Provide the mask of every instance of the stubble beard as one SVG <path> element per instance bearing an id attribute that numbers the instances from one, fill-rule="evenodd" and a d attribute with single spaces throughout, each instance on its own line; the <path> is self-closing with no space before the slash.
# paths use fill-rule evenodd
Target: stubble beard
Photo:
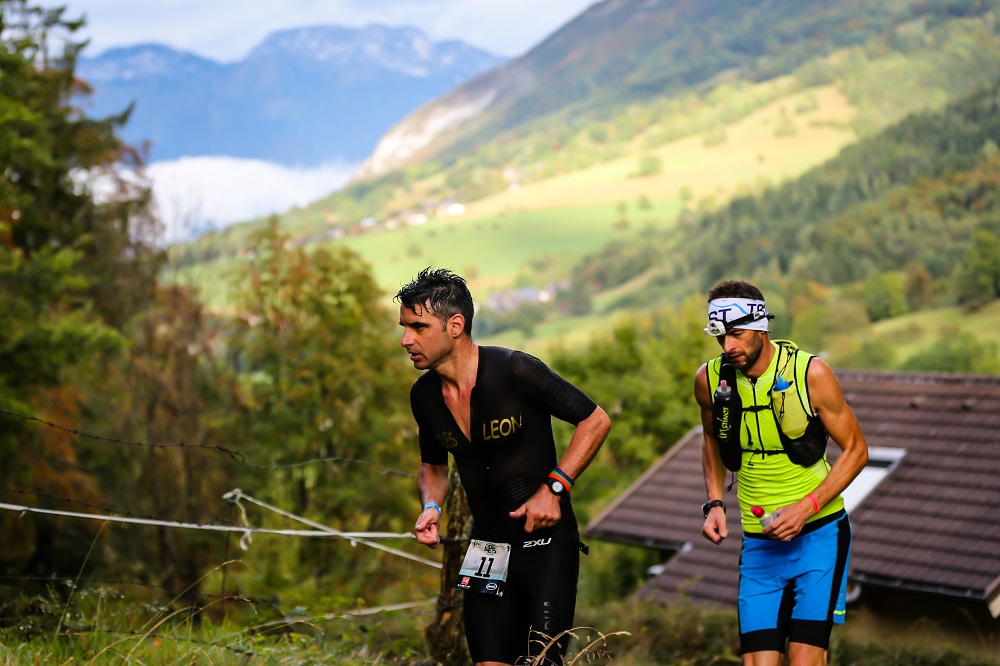
<path id="1" fill-rule="evenodd" d="M 753 337 L 753 341 L 749 348 L 745 353 L 742 361 L 731 361 L 736 368 L 742 372 L 754 366 L 760 358 L 763 348 L 762 336 L 755 332 Z"/>

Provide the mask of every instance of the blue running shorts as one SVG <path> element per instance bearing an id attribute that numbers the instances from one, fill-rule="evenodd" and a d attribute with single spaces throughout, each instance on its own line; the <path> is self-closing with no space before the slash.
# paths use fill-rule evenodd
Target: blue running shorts
<path id="1" fill-rule="evenodd" d="M 804 531 L 787 543 L 756 535 L 745 535 L 740 558 L 739 613 L 741 654 L 768 651 L 784 652 L 786 642 L 796 642 L 828 649 L 832 624 L 845 622 L 846 590 L 851 538 L 850 521 L 843 510 L 805 526 Z"/>

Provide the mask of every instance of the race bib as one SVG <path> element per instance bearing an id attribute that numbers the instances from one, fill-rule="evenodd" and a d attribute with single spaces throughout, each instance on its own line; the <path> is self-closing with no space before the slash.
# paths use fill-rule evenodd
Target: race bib
<path id="1" fill-rule="evenodd" d="M 508 566 L 511 550 L 511 544 L 472 540 L 467 551 L 455 587 L 480 593 L 502 596 L 508 573 Z"/>

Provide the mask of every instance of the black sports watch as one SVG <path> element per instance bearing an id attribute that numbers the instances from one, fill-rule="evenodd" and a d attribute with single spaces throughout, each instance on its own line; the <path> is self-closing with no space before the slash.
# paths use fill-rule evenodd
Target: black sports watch
<path id="1" fill-rule="evenodd" d="M 717 500 L 712 500 L 702 505 L 703 514 L 706 519 L 711 509 L 718 506 L 722 508 L 725 514 L 726 512 L 726 505 L 724 501 L 716 499 Z"/>
<path id="2" fill-rule="evenodd" d="M 565 484 L 561 481 L 550 477 L 546 479 L 545 483 L 549 488 L 552 493 L 562 498 L 568 494 Z"/>

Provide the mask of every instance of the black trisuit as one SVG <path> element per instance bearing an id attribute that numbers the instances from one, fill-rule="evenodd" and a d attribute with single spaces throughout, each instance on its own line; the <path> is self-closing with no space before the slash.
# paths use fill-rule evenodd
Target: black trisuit
<path id="1" fill-rule="evenodd" d="M 573 627 L 580 545 L 577 521 L 568 495 L 561 500 L 561 519 L 554 527 L 524 532 L 525 518 L 513 519 L 508 515 L 537 492 L 557 463 L 550 416 L 576 425 L 593 413 L 597 405 L 577 388 L 553 372 L 542 361 L 526 353 L 497 347 L 480 346 L 476 384 L 471 393 L 470 441 L 463 434 L 444 401 L 439 376 L 433 371 L 424 373 L 411 387 L 411 408 L 418 426 L 422 462 L 433 465 L 447 465 L 447 453 L 452 452 L 473 516 L 472 539 L 508 543 L 512 546 L 504 597 L 466 591 L 464 605 L 466 635 L 473 661 L 515 662 L 520 657 L 538 654 L 547 639 L 531 632 L 539 632 L 551 638 Z M 561 651 L 549 650 L 554 663 L 561 663 L 567 640 L 561 640 Z"/>

